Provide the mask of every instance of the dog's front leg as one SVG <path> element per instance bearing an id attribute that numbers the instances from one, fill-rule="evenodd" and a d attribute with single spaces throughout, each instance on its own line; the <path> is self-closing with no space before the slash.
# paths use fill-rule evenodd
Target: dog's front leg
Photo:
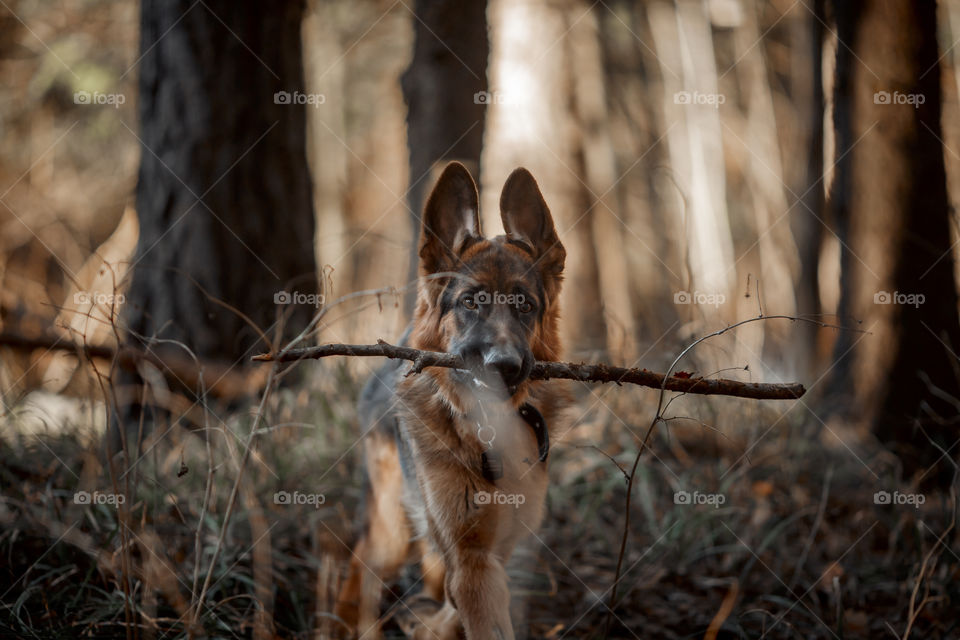
<path id="1" fill-rule="evenodd" d="M 446 568 L 445 591 L 447 606 L 455 608 L 468 640 L 514 640 L 510 611 L 510 595 L 504 563 L 509 554 L 505 547 L 504 533 L 510 530 L 510 519 L 515 516 L 512 508 L 476 499 L 482 480 L 458 467 L 444 465 L 446 473 L 425 474 L 428 478 L 424 485 L 430 532 L 436 547 L 442 551 Z"/>
<path id="2" fill-rule="evenodd" d="M 510 595 L 507 582 L 507 575 L 502 563 L 490 550 L 468 547 L 454 546 L 454 560 L 449 568 L 446 585 L 448 596 L 459 613 L 468 640 L 496 639 L 501 640 L 515 640 L 510 615 Z"/>

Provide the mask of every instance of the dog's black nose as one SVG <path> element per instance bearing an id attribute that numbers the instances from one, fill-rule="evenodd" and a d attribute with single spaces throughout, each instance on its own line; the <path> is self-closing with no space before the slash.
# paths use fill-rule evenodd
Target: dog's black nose
<path id="1" fill-rule="evenodd" d="M 519 353 L 511 350 L 498 350 L 487 353 L 484 359 L 484 366 L 489 370 L 494 371 L 499 374 L 504 384 L 508 387 L 512 387 L 522 381 L 523 369 L 523 360 Z"/>

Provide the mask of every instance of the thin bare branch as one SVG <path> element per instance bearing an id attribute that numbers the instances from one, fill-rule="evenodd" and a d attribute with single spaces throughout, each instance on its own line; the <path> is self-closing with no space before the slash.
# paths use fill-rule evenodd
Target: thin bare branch
<path id="1" fill-rule="evenodd" d="M 801 383 L 775 384 L 747 382 L 724 379 L 713 379 L 665 375 L 640 368 L 628 368 L 602 364 L 592 364 L 538 361 L 534 366 L 530 378 L 534 380 L 563 379 L 604 383 L 628 383 L 658 389 L 705 395 L 720 395 L 758 399 L 794 399 L 802 397 L 806 390 Z M 436 367 L 465 369 L 466 366 L 460 357 L 454 354 L 426 351 L 390 344 L 381 340 L 375 345 L 326 344 L 314 347 L 286 351 L 280 354 L 263 354 L 253 357 L 254 361 L 277 362 L 291 362 L 306 359 L 315 359 L 332 356 L 383 357 L 412 361 L 413 365 L 407 375 L 420 373 L 425 367 Z"/>

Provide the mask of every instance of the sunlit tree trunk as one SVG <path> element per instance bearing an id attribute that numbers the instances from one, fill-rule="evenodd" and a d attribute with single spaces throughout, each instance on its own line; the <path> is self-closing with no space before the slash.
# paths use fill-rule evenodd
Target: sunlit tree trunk
<path id="1" fill-rule="evenodd" d="M 786 142 L 780 135 L 780 127 L 774 109 L 774 99 L 764 49 L 755 43 L 762 41 L 759 21 L 763 3 L 747 3 L 741 27 L 734 30 L 736 65 L 724 77 L 737 80 L 745 110 L 744 117 L 724 126 L 726 149 L 737 149 L 742 155 L 745 182 L 752 211 L 747 223 L 752 225 L 759 270 L 745 273 L 740 262 L 737 296 L 737 319 L 761 313 L 795 314 L 794 286 L 799 272 L 799 256 L 790 228 L 787 171 L 781 160 L 781 146 Z M 738 362 L 749 362 L 756 371 L 777 378 L 787 375 L 788 364 L 782 361 L 787 345 L 795 339 L 792 326 L 784 323 L 757 323 L 738 332 L 737 346 L 742 348 L 735 356 Z M 805 209 L 800 215 L 814 216 Z M 794 204 L 795 209 L 802 209 L 803 204 Z M 748 274 L 753 276 L 747 285 Z M 744 235 L 741 227 L 737 235 Z"/>
<path id="2" fill-rule="evenodd" d="M 677 239 L 685 232 L 683 222 L 674 214 L 677 191 L 670 165 L 667 145 L 662 135 L 666 130 L 661 69 L 655 54 L 647 44 L 653 42 L 645 5 L 631 2 L 609 3 L 609 11 L 598 12 L 608 114 L 605 123 L 616 160 L 615 210 L 623 225 L 621 239 L 624 249 L 626 281 L 629 285 L 637 354 L 646 353 L 645 361 L 658 355 L 658 351 L 648 351 L 677 320 L 677 305 L 661 303 L 673 299 L 674 292 L 685 285 L 680 275 L 684 273 L 684 253 Z"/>
<path id="3" fill-rule="evenodd" d="M 658 58 L 662 68 L 667 133 L 671 162 L 687 200 L 677 213 L 684 218 L 690 290 L 730 297 L 734 275 L 729 269 L 734 260 L 727 208 L 721 124 L 715 100 L 720 100 L 710 25 L 703 5 L 696 3 L 670 4 L 658 2 L 651 4 L 648 10 Z"/>
<path id="4" fill-rule="evenodd" d="M 347 146 L 348 82 L 349 67 L 345 51 L 350 43 L 341 42 L 337 21 L 338 4 L 333 3 L 310 3 L 305 15 L 302 28 L 305 85 L 310 93 L 324 96 L 324 103 L 306 110 L 306 148 L 313 181 L 313 199 L 316 220 L 315 253 L 318 266 L 334 270 L 325 292 L 330 299 L 361 288 L 351 256 L 357 249 L 355 243 L 358 233 L 352 233 L 352 226 L 359 226 L 351 219 L 357 207 L 347 199 L 350 151 Z"/>
<path id="5" fill-rule="evenodd" d="M 617 362 L 634 363 L 636 356 L 636 326 L 631 300 L 628 252 L 632 239 L 641 237 L 638 231 L 629 225 L 629 214 L 620 208 L 617 189 L 622 177 L 616 165 L 611 133 L 608 99 L 609 93 L 604 71 L 597 14 L 590 10 L 570 27 L 568 48 L 573 80 L 573 108 L 583 150 L 584 188 L 591 201 L 592 234 L 596 252 L 597 275 L 603 302 L 602 310 L 606 327 L 606 343 L 610 354 Z"/>
<path id="6" fill-rule="evenodd" d="M 568 38 L 569 31 L 588 8 L 582 1 L 570 0 L 549 4 L 540 2 L 493 0 L 490 13 L 493 28 L 491 79 L 492 100 L 484 158 L 483 201 L 484 223 L 489 231 L 500 227 L 497 199 L 504 181 L 511 170 L 518 166 L 526 166 L 536 178 L 556 221 L 558 234 L 567 251 L 564 288 L 560 298 L 563 311 L 562 331 L 568 352 L 595 356 L 606 349 L 607 330 L 596 255 L 597 246 L 594 234 L 595 197 L 582 181 L 586 173 L 587 159 L 573 105 L 575 84 L 570 72 L 577 54 Z"/>

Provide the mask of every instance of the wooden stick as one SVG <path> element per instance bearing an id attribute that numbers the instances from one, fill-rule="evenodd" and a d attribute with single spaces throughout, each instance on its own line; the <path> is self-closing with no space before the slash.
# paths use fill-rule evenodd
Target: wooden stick
<path id="1" fill-rule="evenodd" d="M 704 395 L 720 395 L 758 399 L 797 399 L 804 395 L 805 389 L 801 383 L 778 384 L 745 382 L 725 379 L 713 379 L 673 376 L 666 378 L 661 374 L 642 369 L 621 367 L 602 364 L 584 364 L 538 361 L 534 366 L 530 377 L 535 380 L 562 379 L 604 383 L 629 383 L 652 388 Z M 426 367 L 465 368 L 463 361 L 455 354 L 427 351 L 390 344 L 381 340 L 374 345 L 329 344 L 286 351 L 279 354 L 261 354 L 252 358 L 256 361 L 273 361 L 288 362 L 332 356 L 383 357 L 412 361 L 413 365 L 407 375 L 419 373 Z"/>

